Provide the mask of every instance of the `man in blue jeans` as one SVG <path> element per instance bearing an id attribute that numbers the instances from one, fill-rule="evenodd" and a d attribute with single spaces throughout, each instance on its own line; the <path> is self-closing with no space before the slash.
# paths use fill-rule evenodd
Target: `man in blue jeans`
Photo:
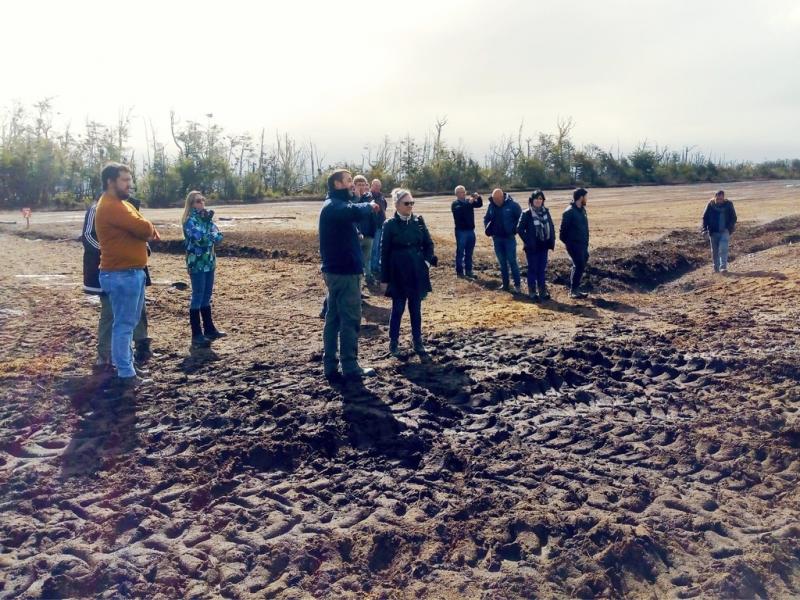
<path id="1" fill-rule="evenodd" d="M 117 163 L 110 163 L 102 170 L 101 177 L 104 192 L 98 202 L 95 217 L 95 227 L 100 249 L 100 288 L 110 298 L 113 314 L 111 345 L 112 361 L 117 370 L 117 383 L 123 390 L 135 388 L 150 381 L 138 376 L 134 368 L 131 347 L 134 329 L 139 321 L 143 310 L 147 260 L 147 242 L 160 239 L 157 230 L 128 201 L 132 180 L 131 171 L 127 166 Z"/>
<path id="2" fill-rule="evenodd" d="M 522 209 L 513 199 L 510 195 L 497 188 L 492 193 L 492 200 L 484 217 L 485 233 L 493 238 L 494 248 L 501 272 L 502 284 L 499 289 L 503 291 L 509 291 L 509 271 L 514 280 L 514 293 L 521 293 L 521 278 L 516 253 L 516 237 L 517 228 Z"/>
<path id="3" fill-rule="evenodd" d="M 466 196 L 465 186 L 459 185 L 455 188 L 456 200 L 450 205 L 454 220 L 456 244 L 456 258 L 455 265 L 457 277 L 474 278 L 473 267 L 473 254 L 476 243 L 474 209 L 482 207 L 483 203 L 482 198 L 478 193 L 473 193 L 470 197 Z"/>
<path id="4" fill-rule="evenodd" d="M 726 273 L 727 269 L 729 246 L 729 240 L 735 229 L 737 218 L 733 203 L 725 198 L 724 190 L 719 190 L 709 202 L 704 212 L 702 222 L 702 232 L 708 235 L 711 244 L 713 265 L 714 272 Z"/>

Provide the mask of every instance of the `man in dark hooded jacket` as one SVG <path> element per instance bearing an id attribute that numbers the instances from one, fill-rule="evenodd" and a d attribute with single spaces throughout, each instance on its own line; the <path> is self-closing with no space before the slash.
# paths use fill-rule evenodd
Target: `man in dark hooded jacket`
<path id="1" fill-rule="evenodd" d="M 737 218 L 733 203 L 725 198 L 724 190 L 719 190 L 707 205 L 702 218 L 702 231 L 709 236 L 711 247 L 714 272 L 727 272 L 727 268 L 729 248 L 729 240 L 735 229 Z"/>
<path id="2" fill-rule="evenodd" d="M 381 209 L 376 202 L 353 203 L 355 197 L 351 189 L 353 179 L 350 172 L 342 169 L 333 172 L 328 179 L 328 193 L 319 216 L 319 236 L 322 270 L 328 292 L 323 337 L 323 357 L 324 375 L 331 382 L 360 379 L 375 374 L 374 369 L 362 368 L 358 362 L 358 336 L 361 318 L 361 278 L 364 272 L 364 256 L 360 243 L 357 223 Z M 341 350 L 341 372 L 339 368 L 339 346 Z"/>
<path id="3" fill-rule="evenodd" d="M 575 299 L 588 297 L 586 293 L 581 291 L 579 287 L 589 259 L 589 227 L 586 206 L 588 195 L 588 191 L 580 187 L 573 192 L 573 200 L 568 208 L 564 211 L 560 227 L 559 239 L 564 243 L 573 264 L 571 271 L 570 284 L 570 297 Z"/>
<path id="4" fill-rule="evenodd" d="M 510 195 L 498 188 L 493 191 L 491 201 L 484 216 L 485 235 L 492 237 L 495 252 L 501 272 L 502 283 L 501 290 L 509 292 L 509 271 L 513 279 L 515 293 L 521 293 L 521 278 L 516 253 L 516 237 L 518 223 L 523 210 Z"/>

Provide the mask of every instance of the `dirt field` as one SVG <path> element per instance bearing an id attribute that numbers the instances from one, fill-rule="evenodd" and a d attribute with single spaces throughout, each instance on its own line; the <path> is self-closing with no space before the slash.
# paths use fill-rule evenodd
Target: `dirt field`
<path id="1" fill-rule="evenodd" d="M 156 285 L 148 289 L 148 310 L 157 358 L 151 364 L 155 384 L 132 400 L 104 406 L 103 381 L 90 376 L 99 306 L 81 292 L 80 213 L 35 214 L 31 232 L 0 224 L 0 242 L 7 250 L 0 272 L 0 597 L 295 598 L 503 598 L 564 597 L 790 598 L 800 596 L 800 189 L 794 181 L 725 185 L 740 215 L 729 276 L 712 276 L 705 244 L 697 233 L 700 214 L 714 188 L 701 186 L 592 190 L 589 209 L 593 234 L 589 301 L 572 302 L 561 285 L 568 269 L 560 249 L 552 263 L 554 301 L 542 306 L 490 290 L 499 283 L 488 239 L 480 235 L 475 284 L 454 278 L 448 198 L 423 199 L 417 206 L 434 231 L 440 263 L 423 310 L 431 362 L 388 356 L 388 300 L 376 294 L 364 303 L 361 360 L 379 370 L 363 387 L 331 388 L 321 378 L 321 283 L 314 230 L 318 205 L 306 203 L 219 208 L 225 234 L 214 299 L 219 325 L 231 334 L 207 351 L 188 351 L 187 292 L 169 284 L 186 280 L 174 211 L 146 211 L 168 238 L 150 258 Z M 558 223 L 567 192 L 552 192 L 547 199 Z M 406 320 L 401 343 L 410 346 Z"/>

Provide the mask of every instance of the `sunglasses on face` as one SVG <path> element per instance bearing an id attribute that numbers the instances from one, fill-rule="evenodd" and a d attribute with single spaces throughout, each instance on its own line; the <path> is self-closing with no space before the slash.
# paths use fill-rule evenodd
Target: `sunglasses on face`
<path id="1" fill-rule="evenodd" d="M 416 201 L 405 201 L 401 203 L 405 206 L 414 206 L 415 202 Z"/>

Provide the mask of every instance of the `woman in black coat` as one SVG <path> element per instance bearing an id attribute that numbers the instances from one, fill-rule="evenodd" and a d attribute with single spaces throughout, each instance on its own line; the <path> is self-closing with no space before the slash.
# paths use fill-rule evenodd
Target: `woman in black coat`
<path id="1" fill-rule="evenodd" d="M 520 217 L 517 232 L 522 240 L 527 260 L 527 282 L 530 297 L 535 301 L 551 299 L 547 290 L 545 277 L 549 251 L 555 248 L 555 228 L 548 209 L 544 206 L 545 196 L 541 190 L 534 190 L 529 199 L 529 207 Z"/>
<path id="2" fill-rule="evenodd" d="M 432 289 L 429 274 L 429 266 L 436 266 L 438 261 L 434 254 L 434 244 L 422 217 L 413 214 L 414 199 L 409 191 L 404 189 L 394 189 L 392 195 L 396 211 L 394 217 L 384 222 L 381 239 L 381 281 L 387 284 L 386 296 L 392 298 L 392 310 L 389 327 L 390 351 L 395 356 L 399 351 L 399 337 L 400 323 L 407 303 L 411 322 L 414 351 L 422 356 L 426 355 L 421 332 L 421 302 Z"/>

